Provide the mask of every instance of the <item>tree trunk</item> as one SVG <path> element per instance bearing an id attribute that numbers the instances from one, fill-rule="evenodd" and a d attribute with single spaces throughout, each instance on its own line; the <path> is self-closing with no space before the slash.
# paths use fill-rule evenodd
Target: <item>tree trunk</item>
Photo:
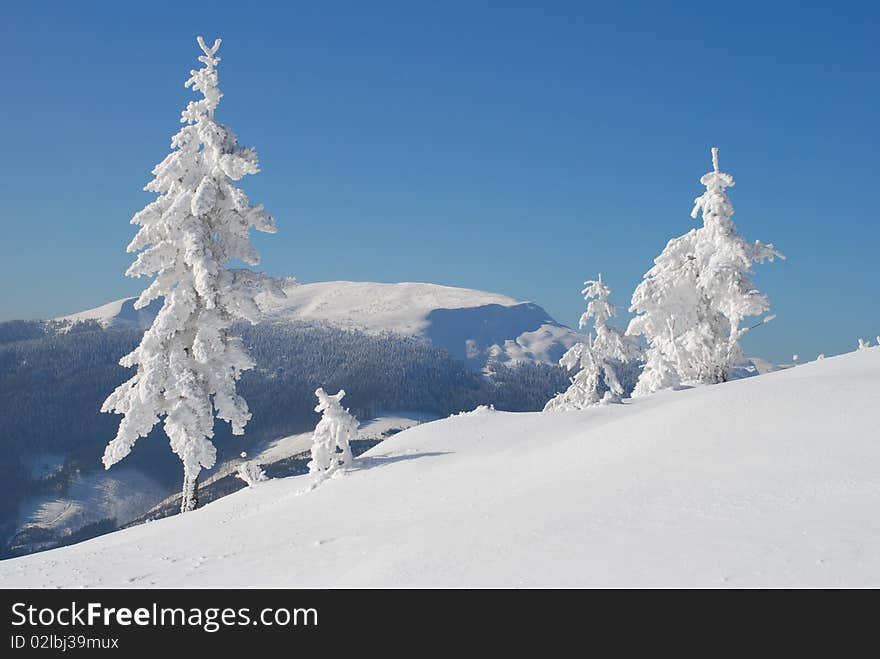
<path id="1" fill-rule="evenodd" d="M 198 507 L 198 475 L 192 478 L 185 470 L 182 493 L 181 514 L 193 510 Z"/>

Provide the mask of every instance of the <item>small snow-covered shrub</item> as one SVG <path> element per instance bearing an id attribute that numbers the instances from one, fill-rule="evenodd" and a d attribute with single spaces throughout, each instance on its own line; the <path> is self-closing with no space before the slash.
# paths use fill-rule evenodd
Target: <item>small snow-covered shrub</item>
<path id="1" fill-rule="evenodd" d="M 357 431 L 358 421 L 349 411 L 341 406 L 341 400 L 345 395 L 345 391 L 341 390 L 335 395 L 329 395 L 321 387 L 314 392 L 319 401 L 315 411 L 323 414 L 315 429 L 311 451 L 311 459 L 308 465 L 310 473 L 317 473 L 328 476 L 337 471 L 340 467 L 347 468 L 352 464 L 353 458 L 349 443 Z"/>
<path id="2" fill-rule="evenodd" d="M 269 480 L 264 471 L 259 465 L 253 462 L 244 462 L 239 467 L 235 475 L 239 479 L 243 481 L 249 486 L 253 486 L 257 483 Z"/>
<path id="3" fill-rule="evenodd" d="M 471 416 L 480 415 L 488 413 L 495 412 L 495 406 L 490 404 L 491 405 L 479 405 L 472 410 L 468 411 L 464 411 L 454 414 L 450 415 L 450 418 Z"/>

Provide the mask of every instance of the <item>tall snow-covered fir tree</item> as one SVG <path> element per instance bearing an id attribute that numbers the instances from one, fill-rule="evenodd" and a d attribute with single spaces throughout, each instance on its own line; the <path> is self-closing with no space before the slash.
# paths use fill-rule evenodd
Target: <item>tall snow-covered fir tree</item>
<path id="1" fill-rule="evenodd" d="M 748 329 L 740 326 L 744 318 L 764 313 L 769 307 L 768 298 L 755 289 L 750 278 L 753 264 L 783 256 L 770 244 L 748 242 L 738 234 L 732 219 L 734 210 L 725 190 L 734 185 L 733 176 L 719 170 L 717 148 L 712 147 L 713 170 L 700 178 L 707 190 L 696 199 L 691 215 L 694 220 L 702 213 L 703 226 L 670 241 L 634 292 L 630 310 L 638 314 L 629 324 L 627 334 L 644 336 L 648 344 L 645 365 L 634 392 L 636 396 L 675 386 L 687 381 L 711 384 L 727 381 L 732 364 L 740 357 L 739 340 Z"/>
<path id="2" fill-rule="evenodd" d="M 611 289 L 605 284 L 600 273 L 597 280 L 586 281 L 582 294 L 588 303 L 587 308 L 580 318 L 579 327 L 584 329 L 592 318 L 595 335 L 589 334 L 586 342 L 576 343 L 561 357 L 559 364 L 570 371 L 579 369 L 572 378 L 569 388 L 552 399 L 545 406 L 544 411 L 579 410 L 601 403 L 618 402 L 624 393 L 617 371 L 618 367 L 624 363 L 639 359 L 641 351 L 635 341 L 624 335 L 621 329 L 607 325 L 608 320 L 616 316 L 616 308 L 610 302 Z"/>
<path id="3" fill-rule="evenodd" d="M 123 415 L 115 438 L 107 445 L 102 462 L 108 469 L 129 454 L 138 438 L 145 437 L 162 418 L 171 447 L 183 463 L 184 477 L 181 511 L 193 510 L 198 504 L 198 479 L 201 469 L 213 467 L 217 455 L 212 441 L 215 416 L 231 424 L 233 434 L 242 434 L 251 414 L 244 399 L 236 393 L 236 383 L 242 372 L 255 366 L 240 339 L 229 330 L 237 318 L 256 322 L 260 313 L 254 297 L 263 290 L 281 293 L 273 279 L 249 270 L 225 268 L 234 259 L 257 266 L 259 257 L 249 240 L 249 229 L 275 233 L 275 221 L 260 205 L 252 206 L 244 192 L 233 184 L 244 176 L 259 172 L 256 151 L 240 146 L 232 130 L 214 120 L 214 113 L 222 96 L 217 73 L 219 38 L 209 48 L 199 36 L 201 70 L 192 70 L 186 85 L 203 96 L 189 103 L 181 116 L 182 129 L 171 139 L 172 152 L 152 170 L 155 178 L 144 189 L 160 195 L 130 220 L 141 227 L 126 251 L 140 253 L 125 274 L 135 277 L 156 275 L 154 281 L 139 295 L 134 308 L 142 308 L 158 297 L 164 298 L 163 306 L 137 348 L 120 361 L 121 366 L 138 368 L 135 375 L 109 395 L 101 410 Z"/>
<path id="4" fill-rule="evenodd" d="M 314 430 L 310 461 L 308 465 L 310 472 L 328 476 L 341 467 L 349 467 L 353 459 L 349 443 L 358 429 L 358 420 L 341 406 L 341 401 L 345 394 L 344 389 L 333 395 L 327 394 L 322 387 L 314 392 L 319 402 L 315 409 L 316 412 L 322 413 L 322 417 Z"/>

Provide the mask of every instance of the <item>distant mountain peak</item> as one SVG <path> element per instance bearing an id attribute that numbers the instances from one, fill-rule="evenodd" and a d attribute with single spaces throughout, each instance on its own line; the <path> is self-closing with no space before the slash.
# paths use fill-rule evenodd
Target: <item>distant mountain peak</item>
<path id="1" fill-rule="evenodd" d="M 554 320 L 542 307 L 530 302 L 521 302 L 507 295 L 471 289 L 416 282 L 386 283 L 343 281 L 318 282 L 302 284 L 291 281 L 285 287 L 286 298 L 279 298 L 263 295 L 258 299 L 266 322 L 297 323 L 318 323 L 371 333 L 389 332 L 426 339 L 475 368 L 481 368 L 489 360 L 555 363 L 566 349 L 575 343 L 580 335 Z M 105 328 L 147 329 L 161 306 L 160 299 L 141 310 L 134 310 L 134 298 L 126 298 L 92 309 L 55 319 L 63 323 L 95 321 Z"/>

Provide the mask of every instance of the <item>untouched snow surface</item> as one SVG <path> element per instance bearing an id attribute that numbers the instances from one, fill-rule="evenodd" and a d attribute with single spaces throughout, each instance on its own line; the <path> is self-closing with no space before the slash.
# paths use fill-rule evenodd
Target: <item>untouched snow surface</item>
<path id="1" fill-rule="evenodd" d="M 880 349 L 875 348 L 727 384 L 653 395 L 631 403 L 576 412 L 512 414 L 485 410 L 418 426 L 390 438 L 355 461 L 355 471 L 312 486 L 310 475 L 274 480 L 226 497 L 197 511 L 100 537 L 74 546 L 0 562 L 0 585 L 10 586 L 880 586 L 880 405 Z"/>

